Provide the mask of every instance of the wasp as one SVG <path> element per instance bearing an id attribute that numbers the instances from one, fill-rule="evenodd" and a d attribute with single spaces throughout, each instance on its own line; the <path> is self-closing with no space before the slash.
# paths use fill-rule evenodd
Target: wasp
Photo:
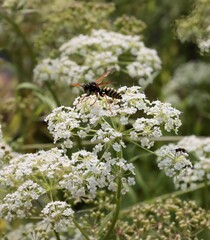
<path id="1" fill-rule="evenodd" d="M 86 97 L 90 96 L 91 95 L 96 95 L 96 99 L 92 105 L 94 104 L 99 96 L 104 97 L 108 96 L 114 99 L 122 99 L 122 95 L 116 90 L 112 88 L 108 87 L 104 87 L 102 88 L 99 86 L 110 84 L 110 82 L 102 82 L 104 78 L 108 77 L 107 76 L 115 71 L 115 68 L 111 68 L 113 69 L 108 70 L 94 82 L 92 82 L 81 84 L 77 83 L 75 84 L 71 84 L 71 86 L 79 86 L 83 87 L 84 91 L 86 94 L 82 99 L 82 100 Z"/>

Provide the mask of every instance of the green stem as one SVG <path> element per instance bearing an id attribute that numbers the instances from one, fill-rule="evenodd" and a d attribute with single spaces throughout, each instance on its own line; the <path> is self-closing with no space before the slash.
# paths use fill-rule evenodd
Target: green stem
<path id="1" fill-rule="evenodd" d="M 143 147 L 139 144 L 135 142 L 130 140 L 131 139 L 128 139 L 126 140 L 132 143 L 146 151 L 152 154 L 157 156 L 158 155 L 154 152 L 144 147 Z"/>
<path id="2" fill-rule="evenodd" d="M 61 106 L 60 102 L 55 92 L 52 88 L 50 82 L 49 83 L 47 80 L 46 85 L 52 96 L 54 100 L 57 105 L 57 107 Z"/>
<path id="3" fill-rule="evenodd" d="M 28 144 L 20 146 L 18 146 L 18 150 L 19 149 L 23 150 L 34 149 L 49 149 L 55 147 L 60 147 L 61 145 L 60 143 L 54 144 L 48 143 L 50 144 L 46 143 L 47 144 L 42 143 L 44 144 Z M 103 141 L 96 141 L 92 142 L 87 140 L 88 141 L 82 141 L 82 145 L 95 145 L 101 143 L 103 143 Z M 75 142 L 74 144 L 73 142 L 73 146 L 76 146 Z M 16 150 L 17 148 L 17 147 L 15 148 Z"/>
<path id="4" fill-rule="evenodd" d="M 90 239 L 87 232 L 83 229 L 75 219 L 72 219 L 74 224 L 75 224 L 75 225 L 80 231 L 85 238 L 85 239 L 90 240 Z"/>
<path id="5" fill-rule="evenodd" d="M 19 149 L 23 150 L 34 149 L 50 149 L 54 147 L 60 147 L 61 144 L 60 144 L 44 143 L 42 144 L 28 144 L 20 146 Z"/>
<path id="6" fill-rule="evenodd" d="M 162 137 L 155 138 L 151 138 L 151 140 L 156 141 L 164 141 L 162 142 L 167 141 L 167 142 L 170 141 L 176 141 L 174 142 L 179 141 L 181 140 L 185 137 L 187 136 L 160 136 Z"/>
<path id="7" fill-rule="evenodd" d="M 31 46 L 28 41 L 25 37 L 25 36 L 22 32 L 19 27 L 15 22 L 11 20 L 12 19 L 1 12 L 3 11 L 0 11 L 0 16 L 10 24 L 13 28 L 16 33 L 22 38 L 23 42 L 27 48 L 29 52 L 32 62 L 32 71 L 35 65 L 36 60 L 35 55 L 33 51 Z"/>
<path id="8" fill-rule="evenodd" d="M 207 211 L 208 209 L 208 183 L 206 174 L 205 173 L 204 180 L 204 186 L 203 193 L 204 197 L 203 198 L 204 207 Z"/>
<path id="9" fill-rule="evenodd" d="M 129 61 L 125 61 L 121 60 L 120 59 L 119 64 L 123 65 L 127 65 L 132 63 L 133 62 L 135 61 L 133 60 Z"/>
<path id="10" fill-rule="evenodd" d="M 57 240 L 61 240 L 59 235 L 57 231 L 53 230 Z"/>
<path id="11" fill-rule="evenodd" d="M 50 191 L 46 193 L 50 196 L 49 197 L 51 202 L 55 201 L 54 200 L 53 195 L 53 191 L 51 186 L 51 182 L 50 184 Z"/>
<path id="12" fill-rule="evenodd" d="M 118 177 L 118 186 L 116 198 L 116 207 L 111 224 L 105 237 L 104 240 L 108 240 L 110 239 L 110 235 L 112 232 L 118 219 L 120 211 L 121 203 L 121 192 L 122 186 L 121 177 Z"/>

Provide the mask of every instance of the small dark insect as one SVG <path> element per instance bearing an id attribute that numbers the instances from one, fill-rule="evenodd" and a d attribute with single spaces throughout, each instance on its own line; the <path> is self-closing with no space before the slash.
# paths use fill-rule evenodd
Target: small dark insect
<path id="1" fill-rule="evenodd" d="M 178 147 L 180 148 L 176 148 L 175 151 L 177 156 L 180 156 L 186 153 L 188 154 L 187 150 L 184 148 Z M 183 167 L 181 168 L 184 169 L 189 168 L 193 169 L 193 168 L 192 164 L 187 164 Z"/>
<path id="2" fill-rule="evenodd" d="M 176 148 L 175 151 L 176 153 L 181 152 L 179 153 L 183 152 L 181 153 L 187 153 L 187 150 L 184 148 Z"/>
<path id="3" fill-rule="evenodd" d="M 87 83 L 81 84 L 77 83 L 75 84 L 71 84 L 71 86 L 79 86 L 83 87 L 84 91 L 87 94 L 81 99 L 83 100 L 84 98 L 94 94 L 96 95 L 96 99 L 92 105 L 94 104 L 99 96 L 104 97 L 108 96 L 114 99 L 122 99 L 122 95 L 116 90 L 112 88 L 108 87 L 100 88 L 100 86 L 108 84 L 110 84 L 110 82 L 103 82 L 102 84 L 103 79 L 107 77 L 107 76 L 115 71 L 115 69 L 113 68 L 109 70 L 108 70 L 94 82 Z"/>

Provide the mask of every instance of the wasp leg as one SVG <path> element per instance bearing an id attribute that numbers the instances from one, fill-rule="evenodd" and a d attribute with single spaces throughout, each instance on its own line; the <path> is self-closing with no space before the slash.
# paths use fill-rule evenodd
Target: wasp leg
<path id="1" fill-rule="evenodd" d="M 107 103 L 109 108 L 110 112 L 113 113 L 111 109 L 111 107 L 106 95 L 107 94 L 103 94 L 103 97 L 105 97 Z"/>
<path id="2" fill-rule="evenodd" d="M 80 99 L 78 104 L 82 102 L 85 98 L 90 96 L 91 94 L 90 93 L 85 95 Z"/>
<path id="3" fill-rule="evenodd" d="M 92 106 L 93 106 L 98 98 L 98 92 L 95 92 L 95 95 L 96 97 L 93 103 L 89 105 Z"/>
<path id="4" fill-rule="evenodd" d="M 87 97 L 88 97 L 92 94 L 88 94 L 84 95 L 82 98 L 81 96 L 78 102 L 75 106 L 75 110 L 78 105 L 79 104 Z"/>

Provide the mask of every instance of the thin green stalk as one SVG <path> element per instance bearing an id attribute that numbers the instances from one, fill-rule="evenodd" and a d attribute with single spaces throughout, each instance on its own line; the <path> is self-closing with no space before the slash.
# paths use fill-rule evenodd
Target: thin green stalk
<path id="1" fill-rule="evenodd" d="M 209 196 L 208 187 L 208 183 L 206 174 L 205 173 L 204 179 L 204 183 L 203 196 L 204 194 L 203 199 L 204 207 L 207 211 L 208 209 L 208 202 Z"/>
<path id="2" fill-rule="evenodd" d="M 53 191 L 51 186 L 52 186 L 50 181 L 50 189 L 49 194 L 48 192 L 51 202 L 55 201 L 54 200 L 53 195 Z"/>
<path id="3" fill-rule="evenodd" d="M 41 208 L 42 210 L 43 208 L 43 207 L 40 201 L 38 200 L 36 201 Z"/>
<path id="4" fill-rule="evenodd" d="M 112 117 L 111 119 L 110 117 L 111 123 L 114 129 L 117 129 L 116 123 L 114 118 Z M 109 122 L 108 124 L 110 125 Z"/>
<path id="5" fill-rule="evenodd" d="M 135 142 L 130 140 L 131 139 L 128 139 L 126 140 L 136 145 L 146 151 L 152 154 L 157 156 L 158 155 L 154 152 L 148 149 L 143 147 L 139 144 Z"/>
<path id="6" fill-rule="evenodd" d="M 48 143 L 50 144 L 46 143 L 47 144 L 42 143 L 44 144 L 28 144 L 20 146 L 18 149 L 24 150 L 33 149 L 50 149 L 54 147 L 60 147 L 61 145 L 60 143 L 54 144 Z M 86 141 L 82 141 L 82 145 L 84 146 L 85 145 L 93 145 L 97 144 L 102 143 L 104 142 L 99 140 L 97 141 L 92 142 L 88 140 Z M 73 142 L 73 146 L 76 146 L 75 142 L 74 144 Z"/>
<path id="7" fill-rule="evenodd" d="M 34 149 L 50 149 L 54 147 L 60 147 L 61 144 L 44 143 L 43 143 L 41 144 L 28 144 L 20 146 L 19 149 L 23 150 Z"/>
<path id="8" fill-rule="evenodd" d="M 35 55 L 33 51 L 31 46 L 28 41 L 25 37 L 25 36 L 22 32 L 19 27 L 12 19 L 12 18 L 9 17 L 2 13 L 2 11 L 0 11 L 0 16 L 10 24 L 13 28 L 16 33 L 22 38 L 23 42 L 27 48 L 29 52 L 32 62 L 32 69 L 34 68 L 36 60 Z"/>
<path id="9" fill-rule="evenodd" d="M 53 230 L 57 240 L 61 240 L 59 235 L 58 232 L 57 232 L 54 230 Z"/>
<path id="10" fill-rule="evenodd" d="M 57 105 L 57 107 L 61 106 L 60 102 L 55 92 L 52 88 L 50 83 L 49 83 L 47 80 L 46 85 L 54 100 Z"/>
<path id="11" fill-rule="evenodd" d="M 205 229 L 206 228 L 202 228 L 197 231 L 195 231 L 192 235 L 191 233 L 191 237 L 195 237 L 196 240 L 197 235 L 204 231 Z M 203 237 L 204 237 L 204 236 L 203 235 Z M 206 239 L 207 239 L 207 238 L 206 237 Z"/>
<path id="12" fill-rule="evenodd" d="M 119 63 L 121 65 L 127 65 L 132 63 L 133 61 L 134 63 L 134 60 L 128 61 L 124 61 L 120 60 Z"/>
<path id="13" fill-rule="evenodd" d="M 108 240 L 110 239 L 110 235 L 112 232 L 118 219 L 120 211 L 121 203 L 121 198 L 122 198 L 121 194 L 122 184 L 121 177 L 119 177 L 118 180 L 118 186 L 116 198 L 116 207 L 113 217 L 111 224 L 106 235 L 105 236 L 104 240 Z"/>
<path id="14" fill-rule="evenodd" d="M 31 221 L 30 220 L 38 220 L 40 221 L 44 219 L 41 217 L 32 216 L 32 217 L 27 218 L 27 220 Z M 26 218 L 25 219 L 26 219 Z"/>
<path id="15" fill-rule="evenodd" d="M 187 136 L 160 136 L 162 137 L 155 138 L 151 138 L 151 140 L 156 141 L 164 141 L 162 142 L 167 141 L 167 142 L 170 141 L 176 141 L 174 142 L 179 141 L 181 140 L 185 137 Z"/>
<path id="16" fill-rule="evenodd" d="M 85 238 L 85 239 L 90 240 L 90 239 L 87 232 L 83 229 L 75 219 L 72 219 L 74 224 L 75 224 L 75 225 L 80 231 Z"/>

